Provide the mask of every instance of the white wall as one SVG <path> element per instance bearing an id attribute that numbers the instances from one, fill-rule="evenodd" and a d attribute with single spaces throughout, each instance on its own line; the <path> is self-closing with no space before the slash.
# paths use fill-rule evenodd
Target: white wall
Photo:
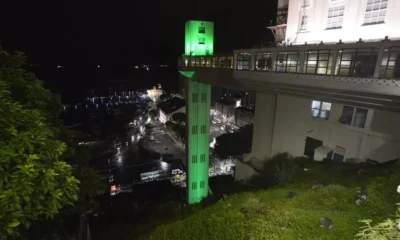
<path id="1" fill-rule="evenodd" d="M 385 144 L 394 143 L 400 147 L 400 128 L 398 126 L 400 122 L 400 114 L 378 110 L 369 109 L 364 129 L 338 123 L 341 115 L 343 106 L 342 104 L 332 103 L 329 120 L 314 118 L 310 115 L 312 99 L 302 98 L 292 96 L 278 95 L 276 109 L 273 140 L 272 147 L 272 153 L 282 152 L 287 151 L 295 156 L 302 156 L 304 152 L 306 137 L 311 137 L 323 141 L 323 145 L 333 149 L 337 146 L 342 147 L 346 149 L 345 158 L 359 158 L 364 160 L 370 157 L 373 152 Z M 381 159 L 373 159 L 378 161 Z"/>
<path id="2" fill-rule="evenodd" d="M 180 112 L 185 113 L 186 111 L 186 107 L 181 107 L 183 108 L 178 109 L 175 111 L 167 115 L 160 109 L 159 112 L 159 118 L 160 122 L 164 123 L 171 120 L 173 114 Z"/>
<path id="3" fill-rule="evenodd" d="M 400 38 L 400 31 L 397 29 L 400 24 L 400 0 L 389 0 L 386 14 L 385 23 L 372 25 L 367 25 L 363 26 L 367 0 L 337 0 L 333 2 L 330 0 L 309 0 L 311 3 L 310 7 L 304 8 L 300 8 L 300 0 L 289 0 L 289 8 L 287 28 L 286 40 L 290 42 L 303 44 L 304 42 L 313 43 L 322 41 L 327 42 L 338 42 L 340 38 L 344 42 L 349 42 L 356 41 L 360 38 L 367 40 L 370 39 L 381 39 L 388 35 L 391 39 Z M 343 25 L 341 29 L 332 29 L 326 30 L 328 18 L 328 10 L 330 6 L 344 5 L 345 5 Z M 303 14 L 308 15 L 308 20 L 307 29 L 303 31 L 299 31 L 299 23 Z"/>

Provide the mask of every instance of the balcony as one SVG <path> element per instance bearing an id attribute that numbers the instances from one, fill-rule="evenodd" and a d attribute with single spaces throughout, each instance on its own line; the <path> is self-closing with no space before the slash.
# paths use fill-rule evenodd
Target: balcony
<path id="1" fill-rule="evenodd" d="M 247 89 L 256 91 L 280 93 L 294 95 L 314 97 L 342 102 L 352 102 L 361 105 L 387 108 L 400 112 L 400 41 L 385 40 L 377 42 L 367 42 L 309 45 L 268 48 L 239 50 L 235 50 L 233 54 L 214 56 L 182 56 L 179 60 L 179 66 L 181 70 L 190 69 L 198 74 L 197 81 L 218 85 L 218 72 L 224 72 L 224 87 L 234 86 L 241 86 Z M 227 75 L 231 75 L 228 79 Z"/>

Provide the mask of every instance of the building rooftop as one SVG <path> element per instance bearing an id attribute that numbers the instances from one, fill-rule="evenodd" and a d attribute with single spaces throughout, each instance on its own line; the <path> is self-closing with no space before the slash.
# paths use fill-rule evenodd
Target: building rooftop
<path id="1" fill-rule="evenodd" d="M 162 110 L 165 114 L 169 114 L 183 107 L 185 107 L 186 103 L 187 102 L 183 99 L 177 97 L 173 97 L 171 98 L 158 104 L 158 108 Z"/>
<path id="2" fill-rule="evenodd" d="M 253 109 L 246 107 L 237 107 L 236 109 L 243 112 L 248 112 L 254 114 L 254 109 Z"/>

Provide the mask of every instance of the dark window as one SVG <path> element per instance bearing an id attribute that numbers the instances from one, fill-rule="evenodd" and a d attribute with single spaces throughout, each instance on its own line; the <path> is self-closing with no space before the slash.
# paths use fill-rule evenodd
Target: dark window
<path id="1" fill-rule="evenodd" d="M 199 37 L 198 39 L 198 43 L 201 44 L 205 44 L 205 38 L 203 37 Z"/>
<path id="2" fill-rule="evenodd" d="M 201 125 L 201 134 L 205 134 L 206 132 L 206 126 L 205 125 Z"/>
<path id="3" fill-rule="evenodd" d="M 200 162 L 205 162 L 205 154 L 201 154 L 200 157 Z"/>
<path id="4" fill-rule="evenodd" d="M 290 72 L 294 73 L 297 72 L 298 63 L 299 55 L 299 51 L 292 51 L 290 52 L 277 52 L 277 58 L 275 71 L 280 72 Z"/>
<path id="5" fill-rule="evenodd" d="M 263 53 L 256 53 L 255 58 L 255 70 L 260 71 L 270 71 L 272 68 L 272 57 L 270 52 L 265 52 Z"/>
<path id="6" fill-rule="evenodd" d="M 207 103 L 207 94 L 205 93 L 201 93 L 201 102 L 205 103 L 206 101 Z"/>
<path id="7" fill-rule="evenodd" d="M 196 190 L 197 188 L 197 182 L 192 182 L 192 190 Z"/>
<path id="8" fill-rule="evenodd" d="M 197 163 L 197 155 L 192 155 L 192 162 L 193 164 Z"/>
<path id="9" fill-rule="evenodd" d="M 192 134 L 197 134 L 198 128 L 197 130 L 197 125 L 193 125 L 195 126 L 192 126 Z"/>
<path id="10" fill-rule="evenodd" d="M 354 107 L 347 106 L 343 106 L 342 113 L 342 115 L 339 120 L 340 122 L 340 123 L 344 124 L 351 125 L 353 119 Z"/>
<path id="11" fill-rule="evenodd" d="M 317 50 L 313 51 L 308 51 L 307 50 L 306 55 L 304 73 L 317 74 L 331 74 L 331 70 L 332 62 L 333 59 L 332 54 L 330 50 Z"/>
<path id="12" fill-rule="evenodd" d="M 193 93 L 192 96 L 192 101 L 193 103 L 197 103 L 198 101 L 198 94 L 197 93 Z"/>
<path id="13" fill-rule="evenodd" d="M 331 160 L 338 162 L 342 162 L 344 161 L 345 149 L 345 148 L 337 146 L 336 147 L 333 155 L 333 159 Z"/>
<path id="14" fill-rule="evenodd" d="M 364 128 L 366 120 L 368 113 L 368 109 L 358 108 L 353 107 L 349 106 L 343 106 L 342 113 L 342 115 L 339 120 L 340 123 L 357 127 L 362 128 Z"/>
<path id="15" fill-rule="evenodd" d="M 205 186 L 205 182 L 204 181 L 200 181 L 200 187 L 202 190 Z"/>
<path id="16" fill-rule="evenodd" d="M 236 69 L 239 70 L 248 70 L 250 69 L 251 61 L 251 55 L 247 53 L 241 53 L 237 55 L 237 65 Z"/>
<path id="17" fill-rule="evenodd" d="M 205 34 L 205 26 L 199 26 L 198 31 L 198 33 L 203 34 Z"/>
<path id="18" fill-rule="evenodd" d="M 378 50 L 374 48 L 367 48 L 363 49 L 344 49 L 340 50 L 337 59 L 336 71 L 336 75 L 346 76 L 365 77 L 372 77 L 374 74 L 375 67 L 377 60 Z"/>

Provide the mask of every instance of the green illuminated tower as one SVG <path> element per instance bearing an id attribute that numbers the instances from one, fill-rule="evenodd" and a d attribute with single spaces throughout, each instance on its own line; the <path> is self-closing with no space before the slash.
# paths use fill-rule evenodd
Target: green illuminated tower
<path id="1" fill-rule="evenodd" d="M 214 23 L 206 21 L 195 21 L 191 20 L 186 22 L 185 27 L 185 55 L 196 56 L 213 55 L 214 37 Z"/>
<path id="2" fill-rule="evenodd" d="M 200 83 L 195 80 L 196 76 L 194 71 L 180 71 L 182 75 L 186 77 L 186 98 L 187 102 L 186 107 L 187 119 L 186 123 L 187 139 L 186 151 L 187 155 L 187 200 L 189 204 L 199 203 L 203 198 L 207 197 L 209 189 L 208 183 L 209 163 L 209 137 L 210 115 L 210 93 L 211 89 L 209 84 Z M 213 23 L 202 21 L 187 21 L 185 27 L 185 55 L 198 56 L 213 55 Z"/>

